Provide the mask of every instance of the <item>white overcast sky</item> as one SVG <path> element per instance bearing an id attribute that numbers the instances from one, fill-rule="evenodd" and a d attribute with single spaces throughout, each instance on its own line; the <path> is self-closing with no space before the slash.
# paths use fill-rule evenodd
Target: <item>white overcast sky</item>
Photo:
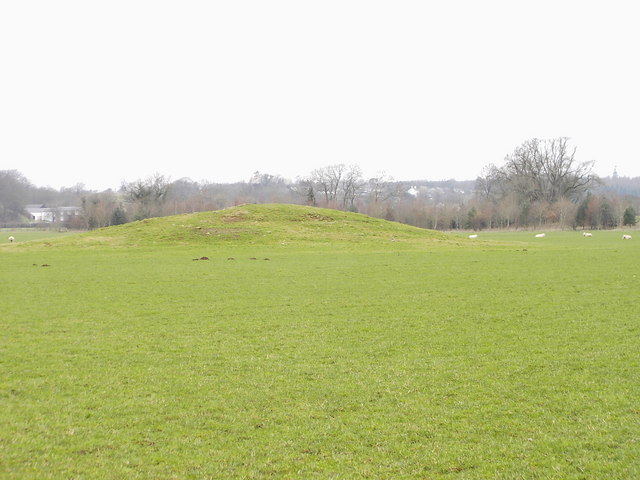
<path id="1" fill-rule="evenodd" d="M 616 165 L 619 175 L 640 176 L 640 27 L 636 1 L 527 1 L 279 0 L 177 1 L 155 0 L 0 0 L 0 170 L 17 169 L 36 185 L 58 188 L 82 183 L 97 191 L 158 173 L 175 180 L 186 176 L 196 181 L 229 182 L 248 180 L 255 170 L 292 179 L 306 176 L 314 169 L 339 163 L 360 165 L 366 177 L 385 172 L 397 180 L 428 179 L 474 179 L 488 163 L 502 164 L 504 157 L 529 138 L 570 137 L 580 161 L 595 160 L 595 172 L 608 177 Z"/>

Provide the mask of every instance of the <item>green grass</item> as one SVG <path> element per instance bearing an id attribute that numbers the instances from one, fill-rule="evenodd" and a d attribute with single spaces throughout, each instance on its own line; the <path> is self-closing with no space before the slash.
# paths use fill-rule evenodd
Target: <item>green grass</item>
<path id="1" fill-rule="evenodd" d="M 233 227 L 253 232 L 238 237 L 202 233 L 203 222 L 211 222 L 211 232 L 225 225 L 221 218 L 237 210 L 151 221 L 45 243 L 0 246 L 1 276 L 0 397 L 0 478 L 80 478 L 284 478 L 627 479 L 640 477 L 640 371 L 638 309 L 639 250 L 634 240 L 622 242 L 620 232 L 597 232 L 589 240 L 574 232 L 548 233 L 545 239 L 533 239 L 533 233 L 483 234 L 476 240 L 427 232 L 332 211 L 250 206 L 251 217 L 235 221 Z M 188 233 L 176 240 L 176 230 Z"/>
<path id="2" fill-rule="evenodd" d="M 396 243 L 397 248 L 417 242 L 421 244 L 428 240 L 434 242 L 450 242 L 451 238 L 442 233 L 425 230 L 362 215 L 332 210 L 290 205 L 244 205 L 237 207 L 218 211 L 179 215 L 171 217 L 148 219 L 123 225 L 97 230 L 68 238 L 56 245 L 90 248 L 101 247 L 141 247 L 176 246 L 235 247 L 239 245 L 273 247 L 297 247 L 332 250 L 349 248 L 355 244 L 359 248 L 363 246 L 378 246 Z"/>
<path id="3" fill-rule="evenodd" d="M 16 243 L 36 241 L 45 239 L 49 240 L 62 238 L 62 237 L 75 234 L 78 232 L 35 229 L 20 228 L 16 229 L 0 229 L 0 244 L 5 244 L 9 243 L 9 237 L 13 236 Z"/>

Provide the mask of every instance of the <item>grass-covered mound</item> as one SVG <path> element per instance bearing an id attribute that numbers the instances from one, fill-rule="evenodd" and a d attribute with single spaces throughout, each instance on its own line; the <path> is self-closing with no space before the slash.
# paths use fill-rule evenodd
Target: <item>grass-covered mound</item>
<path id="1" fill-rule="evenodd" d="M 450 237 L 442 233 L 418 228 L 354 213 L 314 207 L 284 204 L 272 204 L 264 205 L 248 204 L 221 210 L 148 219 L 117 226 L 105 228 L 62 240 L 62 244 L 84 246 L 109 245 L 113 246 L 178 245 L 287 245 L 328 246 L 335 247 L 340 244 L 367 243 L 387 244 L 401 242 L 448 241 Z"/>

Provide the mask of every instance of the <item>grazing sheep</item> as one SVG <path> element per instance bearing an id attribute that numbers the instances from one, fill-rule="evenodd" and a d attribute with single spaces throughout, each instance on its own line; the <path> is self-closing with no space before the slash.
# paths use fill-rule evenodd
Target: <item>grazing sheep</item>
<path id="1" fill-rule="evenodd" d="M 16 240 L 15 239 L 13 236 L 9 236 L 8 239 L 9 242 L 12 243 Z"/>
<path id="2" fill-rule="evenodd" d="M 592 237 L 592 233 L 586 232 L 584 232 L 582 233 L 584 237 Z"/>
<path id="3" fill-rule="evenodd" d="M 478 235 L 476 234 L 472 234 L 471 236 L 470 234 L 468 238 L 472 239 L 477 238 L 478 238 Z"/>
<path id="4" fill-rule="evenodd" d="M 621 239 L 628 240 L 632 239 L 632 236 L 627 234 L 625 234 L 621 237 L 623 238 Z"/>
<path id="5" fill-rule="evenodd" d="M 541 234 L 536 234 L 535 237 L 537 238 L 541 238 L 545 237 L 545 233 L 539 233 Z"/>

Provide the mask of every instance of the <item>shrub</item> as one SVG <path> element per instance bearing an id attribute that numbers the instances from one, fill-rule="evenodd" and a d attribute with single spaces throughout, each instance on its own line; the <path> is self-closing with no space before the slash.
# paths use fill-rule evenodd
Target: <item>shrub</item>
<path id="1" fill-rule="evenodd" d="M 635 226 L 637 221 L 636 218 L 636 213 L 632 206 L 628 206 L 625 210 L 623 214 L 623 225 L 626 226 Z"/>

